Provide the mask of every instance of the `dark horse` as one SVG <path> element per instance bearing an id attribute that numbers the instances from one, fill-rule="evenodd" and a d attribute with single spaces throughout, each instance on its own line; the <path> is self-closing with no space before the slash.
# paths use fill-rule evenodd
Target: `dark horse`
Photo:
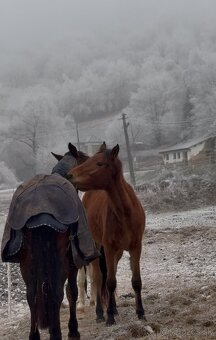
<path id="1" fill-rule="evenodd" d="M 22 230 L 23 234 L 23 242 L 19 254 L 19 258 L 21 273 L 27 289 L 27 300 L 30 308 L 31 316 L 31 326 L 29 340 L 40 340 L 39 328 L 44 329 L 49 328 L 50 340 L 62 340 L 60 324 L 60 307 L 63 299 L 65 282 L 67 278 L 68 280 L 66 291 L 69 302 L 70 310 L 69 328 L 68 339 L 79 339 L 80 337 L 76 315 L 77 287 L 77 268 L 74 263 L 71 248 L 71 228 L 67 225 L 58 222 L 57 220 L 53 221 L 53 216 L 49 215 L 48 220 L 51 224 L 44 223 L 44 214 L 40 220 L 34 215 L 35 220 L 33 224 L 28 221 Z M 69 151 L 63 156 L 52 153 L 57 158 L 59 162 L 53 169 L 54 175 L 47 175 L 54 178 L 54 187 L 57 186 L 55 179 L 63 180 L 65 186 L 73 187 L 67 180 L 62 178 L 72 167 L 85 161 L 88 158 L 81 152 L 77 151 L 76 147 L 69 143 L 68 147 Z M 62 206 L 61 197 L 57 197 L 57 204 L 63 211 L 66 206 Z M 75 206 L 77 201 L 78 197 L 74 188 Z M 29 207 L 33 209 L 32 205 L 40 203 L 31 201 Z M 41 200 L 46 201 L 46 190 L 45 197 L 41 196 Z M 54 199 L 51 192 L 51 201 Z M 47 201 L 45 204 L 53 204 Z M 77 223 L 72 223 L 71 227 Z M 30 227 L 26 226 L 29 222 Z M 61 232 L 57 231 L 59 227 Z M 37 189 L 39 184 L 37 182 Z"/>
<path id="2" fill-rule="evenodd" d="M 117 265 L 125 249 L 130 255 L 130 261 L 132 273 L 132 286 L 135 292 L 136 310 L 139 319 L 144 319 L 144 311 L 141 298 L 141 291 L 142 285 L 140 273 L 140 259 L 142 248 L 142 241 L 145 225 L 145 216 L 144 211 L 132 187 L 124 179 L 122 168 L 122 164 L 118 157 L 119 147 L 117 144 L 112 150 L 107 149 L 104 142 L 100 148 L 99 152 L 90 158 L 84 163 L 68 172 L 68 178 L 79 190 L 86 191 L 83 198 L 83 204 L 86 209 L 89 225 L 94 239 L 98 245 L 103 246 L 105 256 L 106 264 L 103 274 L 106 279 L 105 283 L 108 294 L 107 321 L 107 325 L 111 325 L 115 323 L 114 316 L 117 312 L 115 300 L 116 278 Z M 100 273 L 99 261 L 96 260 L 92 262 L 94 277 L 96 279 L 97 293 L 97 300 L 96 307 L 97 321 L 104 320 L 101 298 L 101 291 L 103 279 Z"/>

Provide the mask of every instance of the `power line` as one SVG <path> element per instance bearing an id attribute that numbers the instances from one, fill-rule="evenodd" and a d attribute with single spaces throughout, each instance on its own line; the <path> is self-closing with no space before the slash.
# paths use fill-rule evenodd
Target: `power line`
<path id="1" fill-rule="evenodd" d="M 186 120 L 181 120 L 183 121 L 169 122 L 161 123 L 160 121 L 160 123 L 152 121 L 151 123 L 147 122 L 147 123 L 144 124 L 146 125 L 156 125 L 161 126 L 174 125 L 189 124 L 191 125 L 192 123 L 194 127 L 194 122 Z M 204 121 L 213 123 L 216 122 L 216 118 L 215 120 L 211 118 L 201 118 L 200 117 L 199 122 Z M 145 119 L 145 117 L 144 116 L 140 116 L 140 118 L 137 117 L 133 117 L 133 120 L 138 120 L 140 123 L 140 119 L 142 118 Z"/>

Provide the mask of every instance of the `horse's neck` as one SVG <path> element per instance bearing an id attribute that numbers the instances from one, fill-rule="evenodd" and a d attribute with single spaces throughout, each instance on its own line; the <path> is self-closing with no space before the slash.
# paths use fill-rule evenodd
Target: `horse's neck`
<path id="1" fill-rule="evenodd" d="M 114 181 L 107 191 L 110 201 L 110 203 L 116 213 L 116 215 L 123 214 L 127 214 L 130 212 L 131 202 L 131 198 L 129 192 L 130 188 L 128 184 L 125 180 L 122 174 L 118 179 Z"/>

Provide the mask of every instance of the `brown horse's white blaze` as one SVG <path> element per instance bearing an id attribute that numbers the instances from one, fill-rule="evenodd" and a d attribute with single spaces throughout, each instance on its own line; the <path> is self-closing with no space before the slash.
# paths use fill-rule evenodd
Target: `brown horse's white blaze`
<path id="1" fill-rule="evenodd" d="M 73 184 L 80 190 L 87 191 L 83 198 L 83 203 L 86 209 L 89 225 L 96 243 L 103 246 L 107 268 L 106 279 L 106 287 L 108 292 L 107 325 L 115 323 L 114 315 L 116 311 L 114 292 L 116 288 L 116 274 L 118 262 L 122 256 L 124 250 L 129 252 L 130 256 L 132 275 L 132 286 L 135 292 L 136 300 L 136 312 L 140 320 L 144 317 L 144 311 L 141 298 L 141 291 L 142 285 L 140 273 L 140 259 L 142 248 L 142 240 L 145 224 L 145 216 L 144 211 L 132 187 L 124 179 L 121 162 L 118 158 L 119 148 L 117 144 L 113 149 L 107 150 L 105 142 L 100 147 L 100 151 L 81 165 L 71 170 L 68 175 Z M 100 293 L 102 282 L 99 266 L 99 261 L 97 260 L 92 263 L 94 270 L 94 275 L 97 282 L 97 307 L 96 305 L 97 320 L 104 320 Z"/>

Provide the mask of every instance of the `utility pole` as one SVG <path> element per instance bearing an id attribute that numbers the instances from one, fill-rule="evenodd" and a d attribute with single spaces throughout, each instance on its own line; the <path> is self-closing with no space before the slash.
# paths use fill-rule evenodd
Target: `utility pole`
<path id="1" fill-rule="evenodd" d="M 133 159 L 131 153 L 130 145 L 129 140 L 128 133 L 127 129 L 129 125 L 130 124 L 126 122 L 126 114 L 124 113 L 122 113 L 122 118 L 124 131 L 125 137 L 126 146 L 128 158 L 129 169 L 130 173 L 130 177 L 132 185 L 134 186 L 136 185 L 135 176 L 133 165 Z"/>
<path id="2" fill-rule="evenodd" d="M 77 145 L 79 152 L 80 150 L 80 145 L 79 134 L 78 123 L 75 119 L 76 130 L 77 140 Z"/>

